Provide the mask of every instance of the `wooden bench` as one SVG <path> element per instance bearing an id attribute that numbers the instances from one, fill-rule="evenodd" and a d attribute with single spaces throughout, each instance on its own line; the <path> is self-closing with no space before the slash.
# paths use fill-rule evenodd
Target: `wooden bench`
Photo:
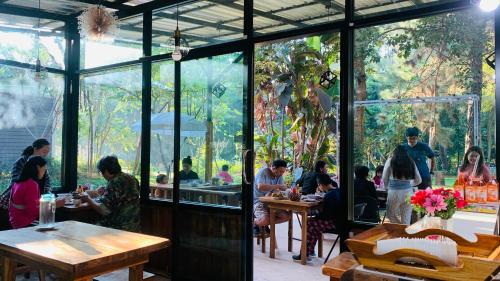
<path id="1" fill-rule="evenodd" d="M 359 264 L 355 259 L 351 252 L 343 252 L 338 256 L 332 259 L 322 266 L 322 271 L 323 275 L 329 276 L 331 281 L 339 281 L 344 273 L 350 269 L 355 267 L 359 265 Z"/>

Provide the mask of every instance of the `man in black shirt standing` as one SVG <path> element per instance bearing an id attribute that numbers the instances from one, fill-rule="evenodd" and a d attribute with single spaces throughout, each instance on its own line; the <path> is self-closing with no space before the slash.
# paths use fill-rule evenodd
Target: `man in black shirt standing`
<path id="1" fill-rule="evenodd" d="M 297 182 L 297 185 L 301 187 L 301 193 L 304 194 L 312 194 L 316 193 L 316 190 L 318 186 L 317 180 L 317 176 L 321 174 L 327 174 L 328 170 L 327 166 L 325 161 L 320 160 L 316 162 L 315 166 L 315 170 L 304 174 L 301 177 Z M 332 185 L 337 188 L 337 185 L 332 179 Z"/>

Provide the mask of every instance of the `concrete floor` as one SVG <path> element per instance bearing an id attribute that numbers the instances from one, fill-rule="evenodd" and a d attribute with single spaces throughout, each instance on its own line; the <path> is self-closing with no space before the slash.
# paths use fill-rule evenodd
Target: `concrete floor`
<path id="1" fill-rule="evenodd" d="M 296 262 L 292 260 L 292 255 L 298 254 L 300 250 L 300 241 L 293 240 L 293 250 L 290 254 L 287 249 L 288 223 L 284 223 L 276 226 L 277 241 L 278 247 L 276 250 L 276 259 L 269 258 L 269 238 L 266 242 L 266 254 L 261 253 L 261 246 L 256 244 L 256 239 L 254 239 L 254 281 L 279 281 L 283 280 L 292 281 L 315 280 L 321 280 L 328 281 L 329 278 L 321 274 L 321 266 L 336 237 L 335 235 L 329 234 L 324 234 L 323 250 L 324 258 L 313 257 L 311 262 L 309 262 L 305 265 L 301 265 L 300 262 Z M 294 216 L 294 237 L 300 239 L 301 230 L 295 215 Z M 330 259 L 338 255 L 339 251 L 338 242 L 330 257 Z M 318 253 L 316 247 L 316 254 Z"/>

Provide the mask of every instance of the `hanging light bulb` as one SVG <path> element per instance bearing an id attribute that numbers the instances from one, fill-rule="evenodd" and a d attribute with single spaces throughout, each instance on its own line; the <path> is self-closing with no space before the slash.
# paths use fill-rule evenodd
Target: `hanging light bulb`
<path id="1" fill-rule="evenodd" d="M 174 47 L 170 50 L 172 50 L 172 59 L 175 61 L 179 61 L 189 53 L 189 46 L 187 42 L 184 38 L 181 37 L 181 33 L 179 29 L 178 20 L 179 13 L 178 6 L 177 7 L 177 21 L 176 30 L 175 30 L 173 35 L 170 39 L 168 44 L 166 45 Z"/>
<path id="2" fill-rule="evenodd" d="M 40 59 L 40 17 L 38 18 L 37 27 L 37 33 L 35 37 L 35 43 L 37 50 L 37 55 L 34 66 L 31 67 L 31 71 L 33 72 L 34 76 L 33 75 L 34 80 L 39 81 L 45 79 L 47 76 L 47 70 L 46 68 L 42 66 Z M 40 0 L 38 0 L 38 7 L 39 13 L 41 10 L 41 5 Z"/>
<path id="3" fill-rule="evenodd" d="M 486 12 L 490 12 L 496 9 L 499 5 L 500 4 L 500 0 L 480 0 L 479 5 L 479 6 L 482 10 Z"/>
<path id="4" fill-rule="evenodd" d="M 178 28 L 178 26 L 176 30 L 174 33 L 174 45 L 175 43 L 174 49 L 172 53 L 172 59 L 175 61 L 179 61 L 182 59 L 182 55 L 180 45 L 180 32 Z"/>

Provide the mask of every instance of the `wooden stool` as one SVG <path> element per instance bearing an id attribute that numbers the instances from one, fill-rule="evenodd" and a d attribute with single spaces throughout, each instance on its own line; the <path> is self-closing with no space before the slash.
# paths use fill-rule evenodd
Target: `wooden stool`
<path id="1" fill-rule="evenodd" d="M 258 235 L 255 235 L 255 236 L 257 239 L 257 245 L 260 245 L 262 239 L 262 253 L 265 253 L 266 251 L 266 239 L 270 237 L 270 234 L 267 233 L 265 229 L 265 227 L 261 226 L 260 225 L 259 230 L 260 230 Z"/>

